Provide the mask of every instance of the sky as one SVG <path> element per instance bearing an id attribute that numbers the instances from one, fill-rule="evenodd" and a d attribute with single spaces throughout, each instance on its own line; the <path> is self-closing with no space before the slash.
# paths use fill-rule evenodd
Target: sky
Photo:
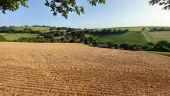
<path id="1" fill-rule="evenodd" d="M 49 8 L 44 5 L 45 0 L 29 0 L 29 8 L 27 8 L 21 7 L 20 9 L 15 12 L 6 12 L 6 14 L 0 13 L 0 26 L 12 26 L 33 25 L 44 25 L 62 27 L 86 28 L 101 28 L 120 27 L 141 26 L 170 26 L 170 11 L 162 10 L 162 7 L 155 5 L 157 6 L 151 6 L 148 4 L 149 0 L 107 0 L 107 3 L 104 5 L 99 5 L 95 7 L 93 7 L 86 1 L 88 0 L 77 0 L 79 5 L 83 5 L 85 9 L 85 14 L 80 15 L 80 16 L 74 13 L 70 13 L 68 19 L 66 19 L 60 15 L 54 16 L 53 17 L 52 13 Z"/>

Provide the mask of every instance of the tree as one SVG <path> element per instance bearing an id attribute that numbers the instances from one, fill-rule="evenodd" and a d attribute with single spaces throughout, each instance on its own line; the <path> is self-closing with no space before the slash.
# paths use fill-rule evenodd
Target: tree
<path id="1" fill-rule="evenodd" d="M 142 31 L 145 31 L 146 29 L 147 28 L 142 28 Z"/>
<path id="2" fill-rule="evenodd" d="M 21 6 L 28 7 L 27 2 L 27 0 L 0 0 L 0 11 L 1 9 L 4 14 L 6 10 L 11 11 L 15 11 Z"/>
<path id="3" fill-rule="evenodd" d="M 45 0 L 45 6 L 49 7 L 53 13 L 53 15 L 62 14 L 62 17 L 63 15 L 66 19 L 67 18 L 69 13 L 72 12 L 76 12 L 79 16 L 82 13 L 84 13 L 84 9 L 83 6 L 79 6 L 77 3 L 78 0 Z M 7 11 L 17 11 L 15 10 L 19 9 L 20 6 L 28 7 L 28 0 L 0 0 L 0 11 L 1 9 L 4 14 L 6 10 Z M 105 4 L 106 0 L 87 0 L 92 6 L 96 6 L 98 4 Z"/>
<path id="4" fill-rule="evenodd" d="M 151 0 L 149 3 L 151 4 L 149 5 L 153 5 L 157 4 L 164 7 L 163 8 L 163 9 L 168 10 L 170 10 L 170 0 Z"/>
<path id="5" fill-rule="evenodd" d="M 69 13 L 72 12 L 76 12 L 79 16 L 82 13 L 84 13 L 84 9 L 83 6 L 79 6 L 77 3 L 78 0 L 45 0 L 45 6 L 49 7 L 53 13 L 53 15 L 61 14 L 66 18 L 67 18 Z M 0 0 L 0 9 L 4 14 L 6 10 L 7 11 L 16 11 L 21 6 L 28 7 L 28 3 L 27 5 L 28 0 Z M 160 4 L 158 5 L 164 6 L 163 9 L 168 10 L 170 10 L 170 0 L 150 0 L 149 3 L 151 5 Z M 92 6 L 96 6 L 98 4 L 105 4 L 106 0 L 87 0 Z"/>
<path id="6" fill-rule="evenodd" d="M 142 50 L 142 46 L 140 45 L 135 44 L 131 46 L 131 50 L 136 51 L 141 51 Z"/>
<path id="7" fill-rule="evenodd" d="M 130 50 L 131 49 L 131 45 L 127 43 L 122 43 L 120 46 L 120 48 L 123 48 L 125 50 Z"/>
<path id="8" fill-rule="evenodd" d="M 166 52 L 170 52 L 170 43 L 166 41 L 160 41 L 154 46 L 153 50 L 155 51 Z"/>

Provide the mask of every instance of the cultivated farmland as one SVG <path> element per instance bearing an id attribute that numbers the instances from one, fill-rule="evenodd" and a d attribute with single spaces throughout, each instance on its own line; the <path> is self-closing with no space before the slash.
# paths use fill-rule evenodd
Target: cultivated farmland
<path id="1" fill-rule="evenodd" d="M 60 43 L 56 44 L 44 43 L 0 43 L 0 96 L 49 96 L 67 95 L 90 96 L 104 95 L 106 96 L 110 95 L 111 96 L 132 96 L 170 96 L 170 57 L 163 56 L 155 54 L 143 52 L 138 52 L 126 51 L 111 49 L 97 48 L 91 47 L 81 44 L 76 44 Z"/>

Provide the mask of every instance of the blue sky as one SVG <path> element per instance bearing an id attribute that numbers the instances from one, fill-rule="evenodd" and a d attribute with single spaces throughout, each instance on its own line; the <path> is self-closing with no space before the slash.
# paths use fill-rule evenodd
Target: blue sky
<path id="1" fill-rule="evenodd" d="M 0 26 L 7 25 L 14 25 L 18 26 L 25 25 L 43 25 L 56 26 L 60 27 L 63 26 L 67 27 L 86 28 L 105 28 L 112 27 L 133 26 L 170 26 L 170 11 L 168 11 L 162 10 L 162 7 L 158 6 L 150 6 L 148 3 L 149 0 L 107 0 L 107 3 L 104 5 L 99 5 L 95 7 L 93 7 L 89 4 L 88 4 L 87 0 L 78 0 L 80 5 L 83 5 L 85 8 L 85 14 L 79 16 L 74 13 L 70 14 L 68 19 L 66 19 L 59 15 L 55 16 L 54 17 L 50 11 L 50 9 L 43 5 L 45 0 L 29 0 L 29 8 L 25 8 L 21 7 L 18 11 L 14 12 L 7 12 L 7 14 L 4 14 L 0 13 Z"/>

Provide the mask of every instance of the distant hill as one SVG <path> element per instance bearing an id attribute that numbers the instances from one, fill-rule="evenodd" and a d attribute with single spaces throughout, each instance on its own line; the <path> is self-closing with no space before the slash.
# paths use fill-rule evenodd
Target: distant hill
<path id="1" fill-rule="evenodd" d="M 44 34 L 49 36 L 49 35 L 55 38 L 59 38 L 65 36 L 65 34 L 71 34 L 75 32 L 79 32 L 80 30 L 81 34 L 87 35 L 85 36 L 87 37 L 91 37 L 98 42 L 111 42 L 120 44 L 120 43 L 139 44 L 145 44 L 149 42 L 151 42 L 155 43 L 159 41 L 165 40 L 166 41 L 170 41 L 170 27 L 153 27 L 155 26 L 148 27 L 142 26 L 144 27 L 118 27 L 114 28 L 96 29 L 79 29 L 73 28 L 59 27 L 41 26 L 34 26 L 28 27 L 30 26 L 18 27 L 12 26 L 8 27 L 2 26 L 4 27 L 0 27 L 0 36 L 10 41 L 17 40 L 21 38 L 29 38 L 44 37 Z M 123 31 L 121 30 L 128 30 L 125 32 L 120 32 L 118 31 Z M 88 31 L 89 32 L 84 32 L 84 31 Z M 116 31 L 116 32 L 113 31 L 117 30 Z"/>
<path id="2" fill-rule="evenodd" d="M 104 30 L 115 30 L 113 29 L 119 30 L 123 30 L 128 29 L 128 32 L 121 34 L 104 34 L 106 35 L 99 34 L 91 35 L 94 39 L 100 42 L 109 42 L 122 43 L 139 44 L 144 44 L 148 42 L 152 42 L 155 43 L 159 41 L 165 40 L 166 41 L 170 41 L 170 27 L 120 27 L 116 28 L 108 28 Z M 99 30 L 103 30 L 105 29 L 101 29 Z"/>

